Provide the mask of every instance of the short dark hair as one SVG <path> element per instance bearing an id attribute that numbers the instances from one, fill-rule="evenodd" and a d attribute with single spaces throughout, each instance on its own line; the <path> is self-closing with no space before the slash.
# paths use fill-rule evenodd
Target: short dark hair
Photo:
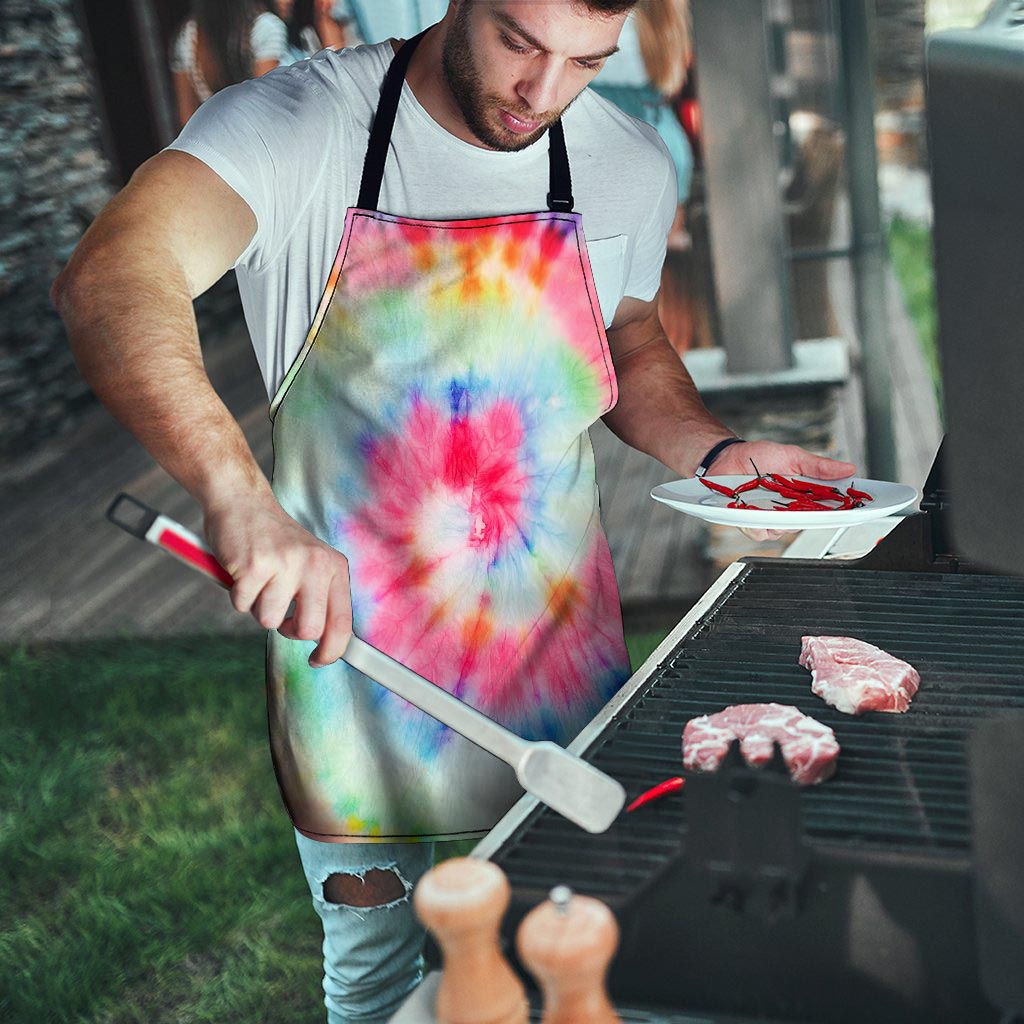
<path id="1" fill-rule="evenodd" d="M 613 16 L 629 11 L 643 0 L 570 0 L 573 6 L 587 8 L 600 16 Z M 468 8 L 475 0 L 464 0 Z"/>
<path id="2" fill-rule="evenodd" d="M 636 6 L 639 0 L 576 0 L 576 2 L 593 10 L 597 13 L 607 15 L 616 15 L 629 10 Z"/>

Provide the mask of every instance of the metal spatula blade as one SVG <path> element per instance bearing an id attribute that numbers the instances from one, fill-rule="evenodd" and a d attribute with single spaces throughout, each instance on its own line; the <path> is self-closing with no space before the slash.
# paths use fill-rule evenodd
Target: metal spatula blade
<path id="1" fill-rule="evenodd" d="M 529 793 L 589 833 L 605 832 L 623 808 L 627 794 L 620 784 L 591 765 L 550 741 L 527 741 L 357 637 L 353 635 L 342 657 L 347 663 L 467 739 L 512 766 L 520 784 Z M 174 521 L 124 493 L 111 504 L 106 517 L 126 531 L 157 546 L 229 588 L 233 580 L 201 539 Z"/>
<path id="2" fill-rule="evenodd" d="M 526 741 L 354 635 L 342 656 L 345 661 L 477 745 L 511 765 L 524 789 L 579 826 L 592 833 L 605 832 L 625 804 L 625 789 L 616 781 L 550 741 Z"/>
<path id="3" fill-rule="evenodd" d="M 591 833 L 602 833 L 610 827 L 623 807 L 626 797 L 624 788 L 615 780 L 586 762 L 567 753 L 564 749 L 549 741 L 535 742 L 525 751 L 516 767 L 517 776 L 523 788 L 576 824 Z"/>

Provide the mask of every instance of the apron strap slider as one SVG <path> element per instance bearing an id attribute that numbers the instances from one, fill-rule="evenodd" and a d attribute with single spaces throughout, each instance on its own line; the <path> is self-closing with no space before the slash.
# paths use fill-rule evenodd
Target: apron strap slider
<path id="1" fill-rule="evenodd" d="M 554 196 L 550 191 L 547 195 L 547 205 L 550 211 L 559 212 L 572 213 L 574 202 L 573 196 L 569 193 L 568 197 L 562 196 Z"/>

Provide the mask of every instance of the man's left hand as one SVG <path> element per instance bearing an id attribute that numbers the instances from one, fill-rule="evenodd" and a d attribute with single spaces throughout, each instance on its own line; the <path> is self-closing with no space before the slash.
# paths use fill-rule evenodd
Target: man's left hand
<path id="1" fill-rule="evenodd" d="M 856 464 L 835 460 L 814 454 L 797 446 L 767 441 L 756 441 L 730 445 L 714 461 L 708 471 L 708 476 L 741 475 L 754 476 L 756 471 L 766 475 L 773 472 L 784 475 L 824 480 L 834 480 L 855 475 Z M 753 540 L 760 541 L 775 539 L 783 535 L 786 531 L 743 528 L 742 532 Z"/>

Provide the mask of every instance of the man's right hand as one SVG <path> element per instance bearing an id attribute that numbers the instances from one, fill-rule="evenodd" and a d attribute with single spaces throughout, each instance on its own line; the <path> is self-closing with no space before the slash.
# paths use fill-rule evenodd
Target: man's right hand
<path id="1" fill-rule="evenodd" d="M 205 535 L 218 559 L 235 581 L 231 591 L 231 601 L 238 612 L 249 613 L 264 627 L 291 639 L 320 641 L 308 660 L 312 667 L 322 667 L 338 660 L 345 651 L 352 631 L 351 602 L 348 563 L 346 557 L 308 532 L 284 511 L 273 496 L 261 496 L 206 506 L 204 518 Z"/>

